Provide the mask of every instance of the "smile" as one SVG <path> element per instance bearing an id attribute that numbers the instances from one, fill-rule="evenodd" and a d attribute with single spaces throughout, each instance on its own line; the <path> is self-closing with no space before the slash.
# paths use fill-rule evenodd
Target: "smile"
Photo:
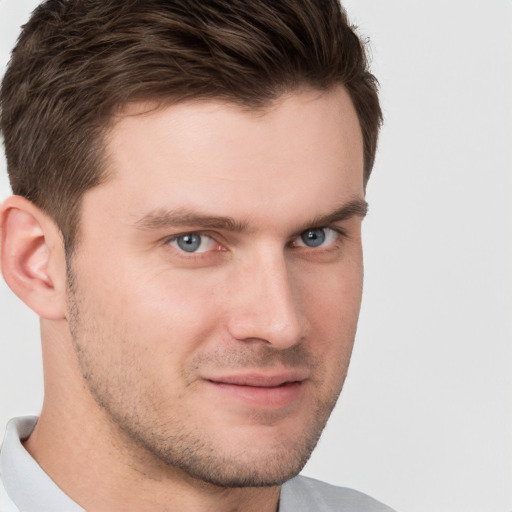
<path id="1" fill-rule="evenodd" d="M 223 377 L 208 379 L 205 381 L 216 391 L 230 398 L 241 402 L 246 406 L 268 409 L 276 409 L 288 406 L 298 401 L 301 397 L 307 380 L 304 376 L 295 372 L 290 374 L 270 375 L 260 375 L 254 374 Z"/>

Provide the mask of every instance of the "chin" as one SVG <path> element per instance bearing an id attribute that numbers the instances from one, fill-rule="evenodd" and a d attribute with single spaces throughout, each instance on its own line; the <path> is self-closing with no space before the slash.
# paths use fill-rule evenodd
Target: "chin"
<path id="1" fill-rule="evenodd" d="M 173 437 L 169 442 L 146 447 L 168 467 L 176 468 L 195 480 L 219 487 L 226 488 L 267 487 L 279 486 L 299 473 L 309 459 L 318 441 L 324 426 L 308 429 L 293 433 L 291 428 L 287 430 L 287 435 L 271 433 L 269 428 L 248 432 L 246 436 L 234 435 L 220 439 L 217 435 L 196 437 L 183 433 L 186 438 Z"/>
<path id="2" fill-rule="evenodd" d="M 301 471 L 313 451 L 308 449 L 308 453 L 291 454 L 288 452 L 284 457 L 282 453 L 274 452 L 271 456 L 260 454 L 256 456 L 252 454 L 235 458 L 229 457 L 218 457 L 214 456 L 198 461 L 190 461 L 179 468 L 192 478 L 217 487 L 228 488 L 269 487 L 279 486 L 295 476 Z"/>

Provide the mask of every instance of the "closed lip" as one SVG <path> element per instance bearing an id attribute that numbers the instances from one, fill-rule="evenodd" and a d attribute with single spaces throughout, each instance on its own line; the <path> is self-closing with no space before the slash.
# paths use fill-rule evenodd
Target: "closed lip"
<path id="1" fill-rule="evenodd" d="M 307 380 L 308 376 L 307 372 L 303 371 L 294 370 L 290 371 L 275 373 L 249 373 L 210 377 L 204 379 L 213 383 L 220 384 L 224 384 L 238 386 L 246 386 L 264 388 L 269 388 L 278 387 L 286 384 L 295 383 L 299 383 Z"/>

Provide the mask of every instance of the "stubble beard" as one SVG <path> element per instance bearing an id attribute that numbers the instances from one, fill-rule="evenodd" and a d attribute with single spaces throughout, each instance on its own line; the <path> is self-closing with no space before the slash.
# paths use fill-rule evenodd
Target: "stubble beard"
<path id="1" fill-rule="evenodd" d="M 347 372 L 349 355 L 346 361 L 340 363 L 340 379 L 336 387 L 317 400 L 308 419 L 308 424 L 303 426 L 301 435 L 292 440 L 286 438 L 286 445 L 276 445 L 264 453 L 251 453 L 249 438 L 247 448 L 241 447 L 237 453 L 229 452 L 215 436 L 197 425 L 187 425 L 186 418 L 174 417 L 163 419 L 143 394 L 137 395 L 138 376 L 131 371 L 134 379 L 130 380 L 130 369 L 120 368 L 113 379 L 113 369 L 109 363 L 93 352 L 98 343 L 88 344 L 95 337 L 103 342 L 101 323 L 91 315 L 83 315 L 84 309 L 77 293 L 75 276 L 68 271 L 68 318 L 73 344 L 82 376 L 94 400 L 107 415 L 113 428 L 113 446 L 123 445 L 123 452 L 133 454 L 135 461 L 129 465 L 142 467 L 150 458 L 139 454 L 152 455 L 154 466 L 167 467 L 172 474 L 177 468 L 194 480 L 222 488 L 266 487 L 281 485 L 300 472 L 310 457 L 323 431 L 340 393 Z M 290 355 L 289 359 L 300 359 L 304 356 L 299 347 L 298 353 Z M 268 356 L 261 354 L 258 359 L 268 362 Z M 120 400 L 120 397 L 129 397 L 130 403 Z M 144 389 L 158 388 L 157 383 Z M 317 364 L 310 358 L 310 364 Z M 141 473 L 148 474 L 142 468 Z M 114 340 L 122 344 L 122 340 Z"/>

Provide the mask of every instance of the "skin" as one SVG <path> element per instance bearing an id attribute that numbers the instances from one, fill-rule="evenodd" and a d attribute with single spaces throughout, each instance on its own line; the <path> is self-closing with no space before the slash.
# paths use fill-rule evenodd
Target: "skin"
<path id="1" fill-rule="evenodd" d="M 45 385 L 45 400 L 39 422 L 24 446 L 51 477 L 73 499 L 88 511 L 278 510 L 279 485 L 299 472 L 311 453 L 343 386 L 354 339 L 362 292 L 361 224 L 364 208 L 362 139 L 357 117 L 347 92 L 341 87 L 328 92 L 302 91 L 283 96 L 263 111 L 253 112 L 220 101 L 191 102 L 154 109 L 148 104 L 133 104 L 121 111 L 108 134 L 107 145 L 110 179 L 83 196 L 79 243 L 67 267 L 58 227 L 32 204 L 20 197 L 11 197 L 2 206 L 2 270 L 10 287 L 41 316 Z M 182 250 L 188 233 L 202 238 L 197 253 Z M 300 235 L 309 232 L 326 240 L 315 247 Z"/>

